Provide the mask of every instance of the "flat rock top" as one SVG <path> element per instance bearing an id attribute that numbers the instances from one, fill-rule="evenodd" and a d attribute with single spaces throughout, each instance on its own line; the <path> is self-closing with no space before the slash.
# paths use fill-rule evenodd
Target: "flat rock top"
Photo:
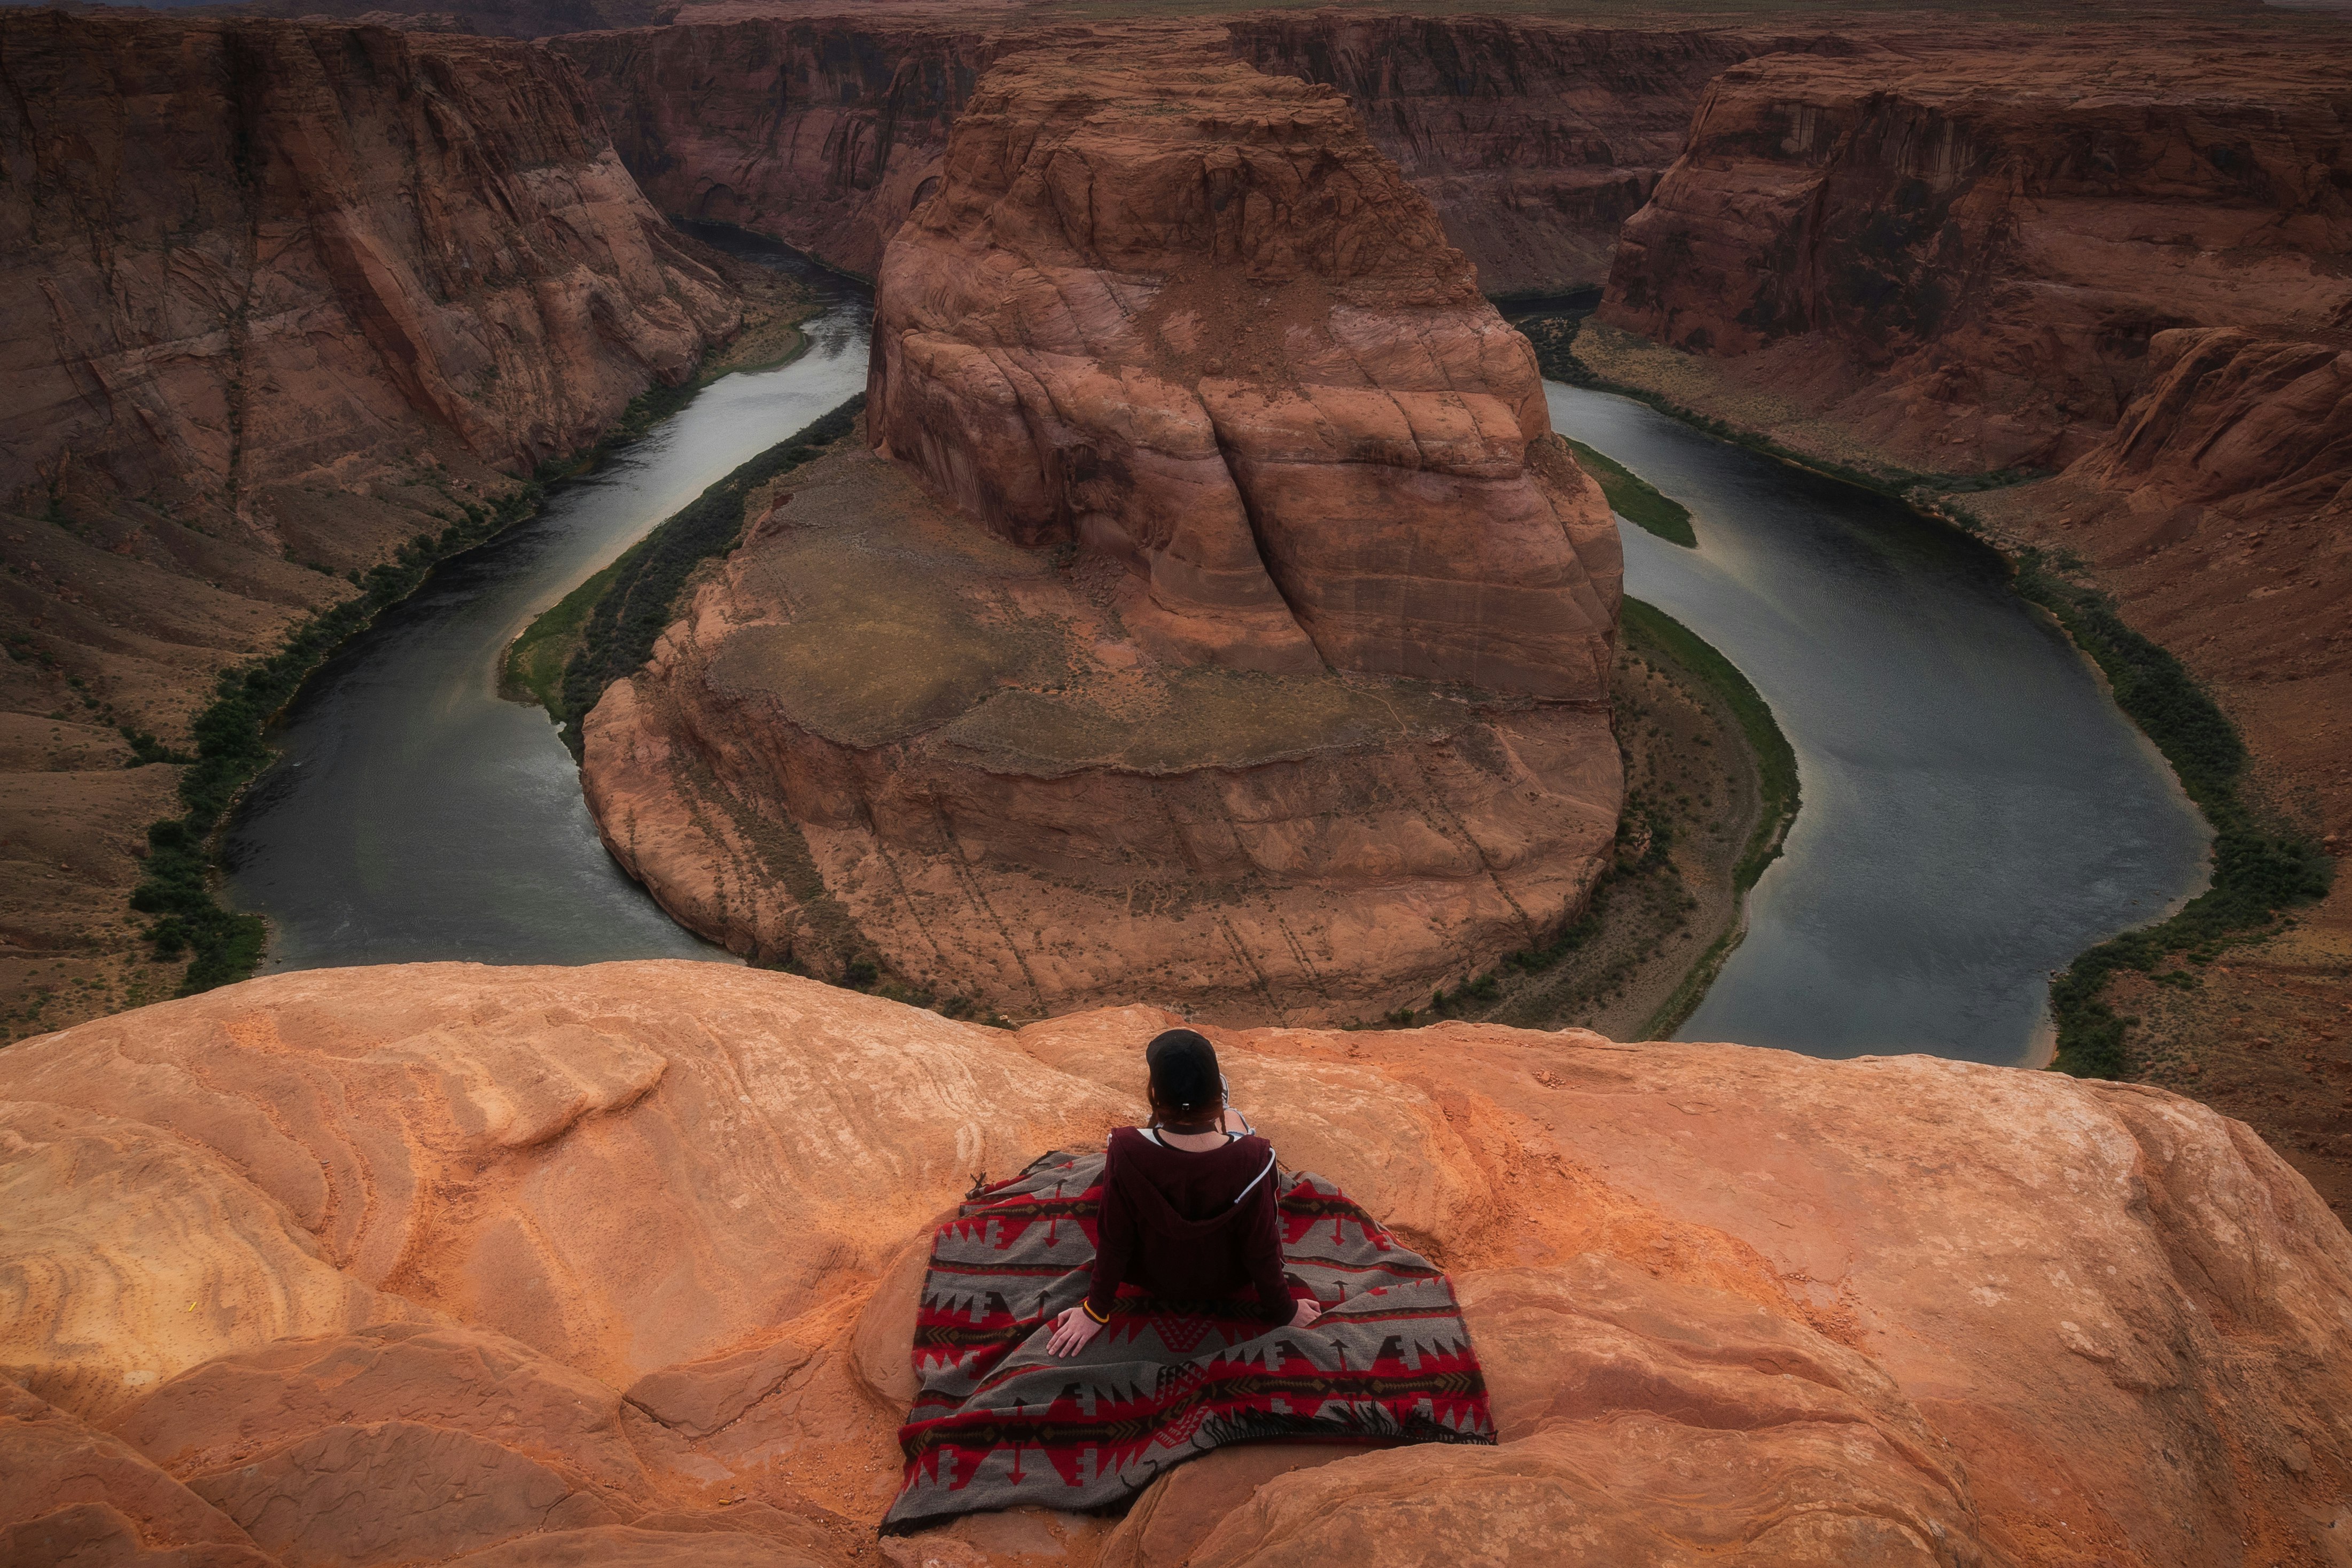
<path id="1" fill-rule="evenodd" d="M 1495 705 L 1417 682 L 1324 674 L 1297 676 L 1161 664 L 1129 636 L 1111 601 L 1117 569 L 1099 561 L 1065 571 L 1052 551 L 1020 549 L 976 528 L 930 495 L 904 469 L 861 447 L 831 455 L 793 476 L 790 502 L 754 532 L 692 621 L 714 687 L 730 695 L 770 698 L 796 724 L 835 743 L 866 747 L 917 738 L 976 754 L 993 768 L 1052 773 L 1097 766 L 1155 773 L 1249 765 L 1324 750 L 1375 747 L 1448 733 Z"/>
<path id="2" fill-rule="evenodd" d="M 785 975 L 672 962 L 524 969 L 448 964 L 282 975 L 101 1020 L 0 1052 L 0 1546 L 62 1538 L 210 1545 L 218 1563 L 586 1562 L 870 1563 L 870 1526 L 891 1499 L 926 1227 L 983 1170 L 1000 1176 L 1138 1115 L 1142 1045 L 1171 1015 L 1126 1007 L 995 1030 Z M 1242 1448 L 1181 1468 L 1118 1521 L 1013 1515 L 922 1543 L 912 1562 L 1096 1564 L 1511 1562 L 1982 1564 L 2326 1561 L 2330 1531 L 2352 1525 L 2352 1239 L 2297 1176 L 2242 1125 L 2164 1092 L 1912 1056 L 1822 1061 L 1775 1051 L 1444 1024 L 1412 1031 L 1213 1030 L 1234 1095 L 1290 1165 L 1329 1176 L 1451 1273 L 1487 1372 L 1502 1446 L 1326 1454 L 1297 1469 Z"/>

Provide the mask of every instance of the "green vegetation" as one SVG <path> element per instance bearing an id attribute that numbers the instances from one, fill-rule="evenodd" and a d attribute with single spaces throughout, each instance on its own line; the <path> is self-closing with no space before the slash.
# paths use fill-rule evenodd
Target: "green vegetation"
<path id="1" fill-rule="evenodd" d="M 644 537 L 608 567 L 534 622 L 509 650 L 506 671 L 512 686 L 530 690 L 566 728 L 566 740 L 577 756 L 581 746 L 579 723 L 610 683 L 646 663 L 657 638 L 675 617 L 675 602 L 695 567 L 734 548 L 743 529 L 745 502 L 751 491 L 819 455 L 824 447 L 848 434 L 865 402 L 861 394 L 744 464 Z"/>
<path id="2" fill-rule="evenodd" d="M 1686 548 L 1696 548 L 1696 540 L 1688 510 L 1609 456 L 1573 438 L 1562 437 L 1584 469 L 1600 484 L 1612 509 L 1630 522 L 1669 542 Z"/>
<path id="3" fill-rule="evenodd" d="M 2332 862 L 2299 832 L 2273 831 L 2240 796 L 2248 754 L 2233 724 L 2173 654 L 2126 624 L 2108 596 L 2060 576 L 2059 564 L 2038 549 L 2026 549 L 2016 558 L 2016 588 L 2025 598 L 2049 611 L 2105 674 L 2119 706 L 2157 745 L 2215 831 L 2210 888 L 2168 919 L 2122 935 L 2082 953 L 2052 985 L 2051 1002 L 2058 1037 L 2056 1067 L 2080 1076 L 2111 1077 L 2124 1069 L 2124 1034 L 2133 1019 L 2117 1015 L 2104 998 L 2107 982 L 2119 970 L 2135 969 L 2186 989 L 2200 983 L 2188 971 L 2157 972 L 2164 959 L 2178 953 L 2197 965 L 2211 961 L 2224 943 L 2246 941 L 2276 929 L 2282 912 L 2325 896 L 2331 883 Z"/>
<path id="4" fill-rule="evenodd" d="M 482 542 L 535 512 L 542 486 L 532 481 L 489 507 L 470 505 L 439 534 L 422 533 L 401 548 L 396 558 L 358 576 L 359 593 L 294 628 L 275 653 L 219 674 L 213 699 L 192 722 L 195 753 L 178 787 L 184 814 L 151 824 L 144 877 L 131 894 L 131 907 L 156 918 L 144 933 L 160 961 L 193 955 L 178 994 L 195 994 L 250 976 L 261 957 L 267 930 L 259 917 L 226 909 L 214 894 L 215 837 L 237 795 L 271 758 L 265 727 L 293 696 L 302 682 L 333 650 L 415 589 L 437 561 Z M 142 735 L 125 733 L 134 747 L 134 762 L 188 760 Z"/>
<path id="5" fill-rule="evenodd" d="M 1398 1009 L 1382 1020 L 1391 1027 L 1408 1027 L 1425 1018 L 1479 1017 L 1556 1028 L 1579 1007 L 1622 992 L 1699 907 L 1674 857 L 1680 789 L 1670 783 L 1658 799 L 1630 789 L 1621 815 L 1613 861 L 1599 878 L 1583 915 L 1541 945 L 1504 955 L 1494 969 L 1435 994 L 1427 1008 Z M 1727 659 L 1655 606 L 1630 598 L 1622 601 L 1625 652 L 1653 664 L 1666 663 L 1720 700 L 1738 724 L 1757 766 L 1757 821 L 1732 870 L 1733 894 L 1745 894 L 1778 853 L 1799 803 L 1795 755 L 1761 696 Z M 1656 1038 L 1675 1027 L 1693 1009 L 1741 933 L 1737 925 L 1711 945 L 1643 1026 L 1640 1038 Z M 1538 1011 L 1530 1011 L 1530 992 L 1520 977 L 1544 973 L 1580 952 L 1587 957 L 1564 988 L 1544 991 Z M 1621 713 L 1637 716 L 1646 710 L 1621 695 Z"/>
<path id="6" fill-rule="evenodd" d="M 1793 750 L 1765 701 L 1741 672 L 1710 644 L 1658 608 L 1629 596 L 1622 601 L 1622 617 L 1630 641 L 1649 643 L 1703 682 L 1732 712 L 1757 761 L 1759 798 L 1757 823 L 1734 873 L 1734 890 L 1744 894 L 1780 853 L 1801 803 L 1798 768 Z"/>
<path id="7" fill-rule="evenodd" d="M 2248 757 L 2233 724 L 2173 654 L 2126 624 L 2110 598 L 2065 576 L 2079 565 L 2029 549 L 2013 554 L 2014 585 L 2022 597 L 2048 611 L 2105 674 L 2118 706 L 2158 747 L 2215 832 L 2211 886 L 2174 915 L 2084 951 L 2053 984 L 2051 1000 L 2058 1034 L 2057 1068 L 2084 1077 L 2112 1076 L 2125 1069 L 2124 1039 L 2132 1019 L 2117 1015 L 2104 998 L 2109 979 L 2121 969 L 2136 969 L 2181 989 L 2200 984 L 2188 971 L 2158 972 L 2167 957 L 2182 954 L 2191 965 L 2210 962 L 2223 944 L 2254 939 L 2275 929 L 2284 912 L 2326 895 L 2333 864 L 2306 836 L 2266 823 L 2239 793 Z M 2026 469 L 1963 476 L 1922 474 L 1888 466 L 1864 470 L 1797 452 L 1639 388 L 1612 383 L 1591 372 L 1572 351 L 1582 312 L 1564 312 L 1521 320 L 1547 377 L 1630 396 L 1707 433 L 1799 467 L 1887 497 L 1983 538 L 1987 533 L 1953 497 L 2032 480 L 2041 476 Z M 1713 953 L 1692 976 L 1701 988 L 1721 956 Z"/>

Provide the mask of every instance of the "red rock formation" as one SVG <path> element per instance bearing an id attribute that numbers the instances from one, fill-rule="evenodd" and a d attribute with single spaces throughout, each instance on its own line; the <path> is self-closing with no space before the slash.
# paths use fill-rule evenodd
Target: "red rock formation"
<path id="1" fill-rule="evenodd" d="M 217 8 L 235 15 L 313 20 L 331 19 L 410 31 L 445 32 L 534 39 L 595 29 L 646 26 L 660 19 L 658 0 L 243 0 L 237 5 Z"/>
<path id="2" fill-rule="evenodd" d="M 1600 285 L 1607 278 L 1621 225 L 1647 202 L 1661 174 L 1681 152 L 1692 116 L 1712 78 L 1732 64 L 1783 49 L 1848 53 L 1857 46 L 1838 36 L 1782 37 L 1726 29 L 1681 31 L 1579 26 L 1527 18 L 1348 15 L 1326 11 L 1261 14 L 1227 24 L 1234 51 L 1262 70 L 1336 86 L 1349 99 L 1375 143 L 1434 204 L 1450 241 L 1476 262 L 1480 288 L 1490 296 L 1557 294 Z"/>
<path id="3" fill-rule="evenodd" d="M 1781 48 L 1845 50 L 1844 39 L 1741 32 L 1590 28 L 1525 19 L 1349 16 L 1328 11 L 1145 28 L 1224 48 L 1265 71 L 1338 86 L 1356 107 L 1373 142 L 1434 203 L 1450 241 L 1474 259 L 1486 293 L 1545 293 L 1598 285 L 1605 278 L 1620 224 L 1642 204 L 1675 154 L 1707 82 L 1728 65 Z M 939 172 L 949 128 L 986 67 L 1007 52 L 1115 29 L 1014 27 L 1000 10 L 905 5 L 849 16 L 771 15 L 785 8 L 751 5 L 731 19 L 705 5 L 671 27 L 550 39 L 550 47 L 578 63 L 601 101 L 624 160 L 663 211 L 767 232 L 863 276 L 877 273 L 886 244 Z"/>
<path id="4" fill-rule="evenodd" d="M 1693 353 L 1755 360 L 1744 377 L 1818 411 L 1912 465 L 1933 472 L 2062 464 L 2084 453 L 2142 385 L 2150 336 L 2180 326 L 2324 327 L 2352 303 L 2352 284 L 2311 259 L 2352 248 L 2351 175 L 2336 99 L 2343 57 L 2326 47 L 2151 46 L 2095 35 L 2005 50 L 1996 62 L 1979 49 L 1845 60 L 1784 55 L 1733 67 L 1711 87 L 1682 157 L 1625 230 L 1601 315 L 1604 320 Z"/>
<path id="5" fill-rule="evenodd" d="M 1608 713 L 1596 704 L 1470 698 L 1418 683 L 1187 666 L 1160 660 L 1134 635 L 1129 573 L 1099 557 L 1064 573 L 1048 552 L 1010 547 L 920 488 L 905 467 L 857 448 L 797 471 L 786 504 L 703 586 L 641 674 L 609 688 L 584 725 L 583 787 L 607 846 L 680 922 L 740 952 L 840 975 L 851 962 L 880 960 L 901 982 L 1022 1017 L 1137 994 L 1212 1017 L 1345 1020 L 1414 1006 L 1574 917 L 1611 851 L 1622 784 Z"/>
<path id="6" fill-rule="evenodd" d="M 950 123 L 966 101 L 980 73 L 1008 46 L 998 35 L 940 23 L 889 26 L 836 16 L 814 20 L 749 19 L 553 38 L 547 47 L 577 64 L 598 98 L 622 158 L 661 212 L 771 234 L 836 267 L 870 277 L 878 270 L 884 246 L 937 173 Z"/>
<path id="7" fill-rule="evenodd" d="M 893 1494 L 922 1238 L 970 1182 L 1137 1115 L 1141 1042 L 1171 1019 L 1141 1007 L 1066 1018 L 1009 1034 L 782 975 L 672 963 L 524 969 L 446 965 L 282 976 L 87 1025 L 0 1054 L 0 1276 L 26 1283 L 1 1325 L 0 1550 L 38 1563 L 91 1545 L 209 1564 L 625 1562 L 809 1568 L 874 1561 L 870 1528 Z M 2246 1128 L 2168 1092 L 1916 1057 L 1828 1061 L 1769 1051 L 1453 1024 L 1402 1033 L 1220 1032 L 1232 1091 L 1289 1162 L 1329 1175 L 1450 1270 L 1487 1370 L 1503 1442 L 1495 1449 L 1226 1450 L 1171 1472 L 1120 1521 L 1022 1514 L 976 1519 L 899 1546 L 893 1561 L 1118 1565 L 1459 1559 L 2042 1565 L 2324 1560 L 2352 1474 L 2352 1237 Z M 331 1279 L 378 1326 L 290 1324 L 248 1303 L 319 1298 Z M 133 1188 L 153 1166 L 192 1200 L 161 1208 L 89 1200 Z"/>
<path id="8" fill-rule="evenodd" d="M 649 381 L 681 379 L 710 337 L 733 329 L 740 307 L 726 281 L 680 244 L 634 188 L 576 76 L 538 51 L 488 41 L 289 24 L 102 19 L 20 13 L 5 25 L 12 102 L 1 131 L 13 171 L 0 222 L 17 323 L 0 369 L 8 496 L 37 512 L 64 460 L 122 494 L 214 499 L 310 559 L 320 540 L 271 514 L 268 493 L 335 467 L 399 463 L 447 438 L 485 464 L 521 469 L 591 441 Z"/>
<path id="9" fill-rule="evenodd" d="M 680 920 L 740 951 L 835 972 L 871 956 L 908 983 L 1024 1016 L 1140 993 L 1211 1015 L 1347 1020 L 1416 1005 L 1579 913 L 1611 847 L 1622 782 L 1604 701 L 1622 567 L 1607 507 L 1550 432 L 1529 349 L 1483 301 L 1425 204 L 1370 146 L 1336 93 L 1191 50 L 1156 56 L 1024 54 L 998 65 L 954 130 L 941 190 L 893 240 L 883 269 L 867 405 L 869 438 L 903 463 L 845 452 L 803 471 L 635 679 L 610 690 L 584 725 L 584 786 L 608 846 Z"/>
<path id="10" fill-rule="evenodd" d="M 1531 351 L 1478 296 L 1473 271 L 1337 93 L 1186 51 L 1161 54 L 1013 57 L 990 76 L 955 128 L 940 190 L 894 238 L 883 268 L 866 413 L 873 439 L 1007 538 L 1027 545 L 1073 539 L 1128 570 L 1119 610 L 1140 640 L 1165 657 L 1289 674 L 1328 667 L 1591 702 L 1604 695 L 1620 569 L 1612 518 L 1550 433 Z"/>
<path id="11" fill-rule="evenodd" d="M 0 605 L 11 656 L 0 668 L 0 993 L 13 1014 L 35 964 L 70 959 L 83 980 L 117 977 L 123 904 L 148 821 L 174 812 L 169 768 L 127 770 L 117 723 L 184 741 L 186 721 L 221 668 L 275 643 L 289 624 L 352 591 L 344 578 L 510 489 L 537 462 L 593 441 L 647 384 L 681 379 L 743 309 L 720 258 L 671 233 L 615 158 L 594 105 L 567 66 L 528 46 L 357 27 L 16 10 L 0 19 Z"/>

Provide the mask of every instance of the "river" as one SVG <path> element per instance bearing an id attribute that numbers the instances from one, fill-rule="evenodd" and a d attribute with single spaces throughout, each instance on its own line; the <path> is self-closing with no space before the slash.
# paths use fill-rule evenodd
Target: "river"
<path id="1" fill-rule="evenodd" d="M 779 370 L 726 375 L 701 391 L 686 409 L 585 476 L 555 486 L 537 517 L 440 566 L 417 593 L 384 615 L 312 676 L 272 738 L 282 755 L 257 783 L 231 828 L 226 848 L 233 899 L 270 921 L 266 971 L 436 959 L 572 964 L 622 958 L 732 956 L 678 926 L 610 859 L 594 830 L 571 756 L 542 710 L 500 699 L 496 685 L 503 650 L 534 618 L 710 484 L 864 389 L 870 297 L 782 251 L 738 241 L 730 247 L 801 276 L 823 301 L 805 353 Z"/>
<path id="2" fill-rule="evenodd" d="M 2047 975 L 2093 941 L 2153 916 L 2199 883 L 2205 857 L 2200 824 L 2156 755 L 2114 707 L 2068 642 L 2008 591 L 1992 552 L 1893 505 L 1710 439 L 1628 400 L 1551 385 L 1554 424 L 1618 459 L 1692 508 L 1701 548 L 1688 551 L 1625 528 L 1628 590 L 1679 618 L 1739 665 L 1773 706 L 1801 760 L 1804 802 L 1787 850 L 1752 894 L 1748 933 L 1683 1033 L 1830 1054 L 1915 1050 L 1997 1062 L 2026 1059 L 2045 1015 Z M 533 520 L 448 563 L 314 675 L 273 737 L 282 755 L 250 793 L 227 839 L 232 897 L 271 920 L 268 970 L 436 959 L 572 964 L 632 956 L 729 957 L 672 923 L 601 847 L 569 754 L 541 711 L 498 696 L 501 651 L 532 619 L 709 484 L 863 388 L 869 302 L 863 291 L 772 250 L 760 258 L 801 272 L 824 299 L 806 354 L 780 370 L 720 378 L 668 422 L 583 477 L 559 485 Z"/>
<path id="3" fill-rule="evenodd" d="M 1713 439 L 1629 399 L 1548 383 L 1554 428 L 1612 456 L 1692 510 L 1699 548 L 1685 549 L 1623 524 L 1627 591 L 1687 624 L 1739 667 L 1771 706 L 1799 760 L 1802 804 L 1784 852 L 1752 891 L 1747 933 L 1678 1037 L 1783 1047 L 1822 1057 L 1916 1051 L 2001 1064 L 2029 1060 L 2046 1030 L 2048 977 L 2087 946 L 2158 916 L 2204 884 L 2207 832 L 2158 752 L 2119 712 L 2065 635 L 2009 590 L 2001 560 L 1989 548 L 1890 502 Z"/>

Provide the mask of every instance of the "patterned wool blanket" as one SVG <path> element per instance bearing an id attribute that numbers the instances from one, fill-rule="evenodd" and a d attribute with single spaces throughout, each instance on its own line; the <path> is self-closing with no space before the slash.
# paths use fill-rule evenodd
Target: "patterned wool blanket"
<path id="1" fill-rule="evenodd" d="M 1286 1274 L 1327 1308 L 1308 1329 L 1272 1328 L 1240 1301 L 1179 1307 L 1123 1288 L 1110 1323 L 1075 1358 L 1056 1359 L 1045 1349 L 1055 1316 L 1087 1295 L 1095 1252 L 1104 1155 L 1101 1152 L 1047 1154 L 1013 1179 L 983 1190 L 937 1232 L 920 1300 L 912 1354 L 921 1391 L 899 1436 L 906 1464 L 902 1490 L 881 1528 L 886 1534 L 915 1530 L 953 1514 L 1031 1505 L 1080 1512 L 1121 1502 L 1172 1467 L 1224 1444 L 1255 1440 L 1494 1443 L 1483 1374 L 1446 1276 L 1402 1245 L 1332 1184 L 1307 1174 L 1282 1172 L 1279 1205 Z"/>

